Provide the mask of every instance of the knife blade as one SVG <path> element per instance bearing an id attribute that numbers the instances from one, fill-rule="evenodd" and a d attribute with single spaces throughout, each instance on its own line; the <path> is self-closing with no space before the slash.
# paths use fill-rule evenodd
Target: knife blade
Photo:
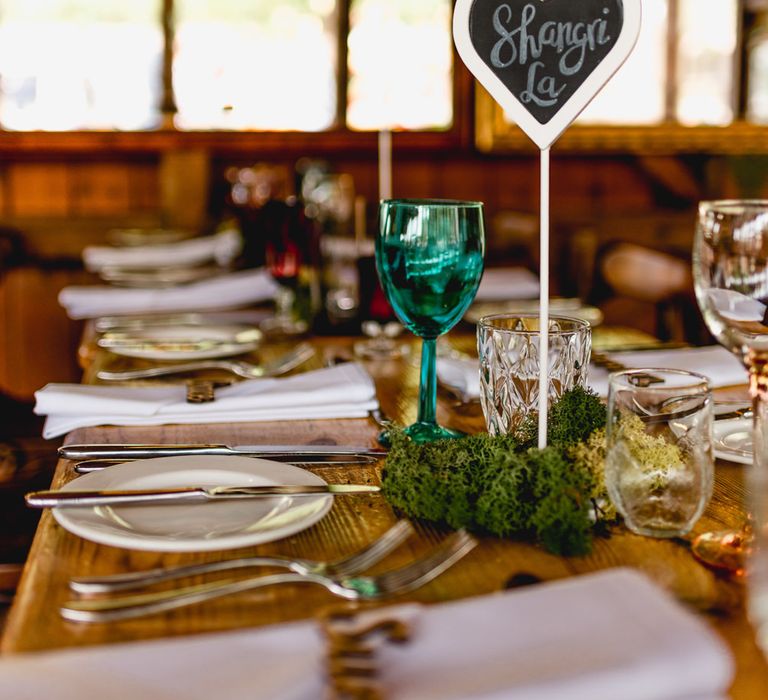
<path id="1" fill-rule="evenodd" d="M 377 458 L 369 455 L 325 455 L 305 456 L 293 454 L 270 454 L 268 459 L 301 467 L 306 466 L 329 466 L 350 465 L 371 464 L 376 463 Z M 97 458 L 76 462 L 74 466 L 75 473 L 83 474 L 101 471 L 106 468 L 131 461 L 131 458 L 115 459 L 107 459 Z"/>
<path id="2" fill-rule="evenodd" d="M 120 460 L 149 458 L 165 456 L 182 456 L 201 455 L 212 456 L 233 455 L 259 457 L 282 461 L 305 460 L 317 457 L 344 456 L 383 458 L 387 454 L 386 450 L 364 446 L 310 445 L 244 445 L 230 446 L 223 444 L 201 444 L 74 444 L 61 446 L 58 451 L 60 457 L 75 460 L 98 459 L 115 459 Z"/>
<path id="3" fill-rule="evenodd" d="M 719 413 L 715 413 L 714 418 L 715 421 L 728 420 L 738 418 L 753 418 L 754 414 L 753 410 L 751 406 L 747 406 L 730 411 Z"/>
<path id="4" fill-rule="evenodd" d="M 96 506 L 201 503 L 221 500 L 246 499 L 262 497 L 286 496 L 367 494 L 379 492 L 381 487 L 372 485 L 350 484 L 320 484 L 314 485 L 221 486 L 209 487 L 192 487 L 157 489 L 111 490 L 57 490 L 32 492 L 25 495 L 25 500 L 28 506 L 35 508 L 62 507 L 92 507 Z"/>

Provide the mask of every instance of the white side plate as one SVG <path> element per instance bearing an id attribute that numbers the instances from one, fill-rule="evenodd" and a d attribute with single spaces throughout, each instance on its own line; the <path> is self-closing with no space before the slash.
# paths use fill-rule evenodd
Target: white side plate
<path id="1" fill-rule="evenodd" d="M 751 465 L 753 461 L 753 424 L 751 418 L 737 418 L 729 420 L 715 421 L 713 428 L 713 446 L 715 456 L 720 459 L 738 463 Z"/>
<path id="2" fill-rule="evenodd" d="M 133 330 L 123 333 L 106 333 L 97 343 L 115 354 L 136 358 L 162 360 L 187 360 L 208 359 L 231 356 L 248 352 L 257 348 L 262 338 L 261 330 L 246 325 L 194 326 L 170 325 L 168 326 L 155 326 L 141 330 Z"/>
<path id="3" fill-rule="evenodd" d="M 52 509 L 58 523 L 71 533 L 101 544 L 148 551 L 173 552 L 211 551 L 256 545 L 290 536 L 313 525 L 326 515 L 332 506 L 333 496 L 274 497 L 188 505 L 128 506 Z M 235 456 L 188 456 L 138 460 L 117 465 L 75 479 L 64 486 L 63 490 L 86 489 L 136 489 L 226 485 L 312 485 L 325 483 L 321 478 L 301 468 L 268 460 Z"/>

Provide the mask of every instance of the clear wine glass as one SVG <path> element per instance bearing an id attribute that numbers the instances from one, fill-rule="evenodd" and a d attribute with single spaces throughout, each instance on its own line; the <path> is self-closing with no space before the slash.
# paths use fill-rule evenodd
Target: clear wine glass
<path id="1" fill-rule="evenodd" d="M 768 625 L 768 536 L 765 529 L 768 512 L 768 442 L 768 318 L 768 201 L 747 200 L 700 202 L 693 252 L 693 274 L 697 300 L 707 326 L 718 342 L 739 357 L 749 372 L 754 417 L 753 442 L 754 463 L 748 471 L 750 515 L 741 530 L 728 530 L 701 534 L 693 543 L 694 552 L 703 560 L 724 568 L 741 571 L 749 553 L 748 579 L 754 590 L 762 590 L 763 610 L 760 621 L 765 644 Z"/>
<path id="2" fill-rule="evenodd" d="M 482 275 L 485 243 L 482 202 L 439 200 L 403 200 L 384 200 L 380 206 L 380 227 L 375 250 L 377 270 L 384 291 L 397 316 L 408 330 L 422 338 L 421 370 L 417 421 L 405 431 L 415 442 L 428 442 L 440 439 L 459 437 L 463 434 L 438 425 L 436 419 L 436 344 L 438 336 L 450 330 L 461 318 L 474 298 Z"/>

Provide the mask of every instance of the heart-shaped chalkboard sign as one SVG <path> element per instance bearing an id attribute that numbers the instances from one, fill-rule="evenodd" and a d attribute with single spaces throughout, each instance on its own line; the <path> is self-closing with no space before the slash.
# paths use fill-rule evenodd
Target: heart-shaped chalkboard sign
<path id="1" fill-rule="evenodd" d="M 576 118 L 628 57 L 637 41 L 641 18 L 641 0 L 457 0 L 454 12 L 454 39 L 461 58 L 476 78 L 540 148 L 547 149 Z"/>

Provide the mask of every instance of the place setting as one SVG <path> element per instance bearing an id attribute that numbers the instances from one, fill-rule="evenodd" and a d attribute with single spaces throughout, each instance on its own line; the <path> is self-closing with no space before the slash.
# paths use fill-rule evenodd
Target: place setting
<path id="1" fill-rule="evenodd" d="M 378 486 L 339 484 L 338 491 L 314 473 L 295 465 L 247 456 L 220 455 L 216 456 L 190 455 L 151 458 L 117 463 L 72 480 L 60 490 L 27 494 L 27 503 L 32 507 L 51 508 L 58 523 L 68 531 L 90 540 L 115 547 L 152 551 L 189 552 L 217 551 L 251 546 L 287 537 L 313 525 L 327 514 L 336 496 L 377 493 Z"/>
<path id="2" fill-rule="evenodd" d="M 242 251 L 242 241 L 240 233 L 233 229 L 224 229 L 211 235 L 201 236 L 179 231 L 149 230 L 143 233 L 139 230 L 118 230 L 107 233 L 111 246 L 87 246 L 82 255 L 85 268 L 99 276 L 105 282 L 120 287 L 153 288 L 173 287 L 207 279 L 226 273 Z"/>
<path id="3" fill-rule="evenodd" d="M 77 320 L 97 318 L 102 316 L 175 313 L 180 312 L 219 311 L 273 300 L 278 287 L 267 270 L 257 268 L 232 271 L 212 278 L 164 288 L 121 288 L 113 286 L 90 285 L 64 287 L 59 296 L 59 302 L 70 318 Z"/>

